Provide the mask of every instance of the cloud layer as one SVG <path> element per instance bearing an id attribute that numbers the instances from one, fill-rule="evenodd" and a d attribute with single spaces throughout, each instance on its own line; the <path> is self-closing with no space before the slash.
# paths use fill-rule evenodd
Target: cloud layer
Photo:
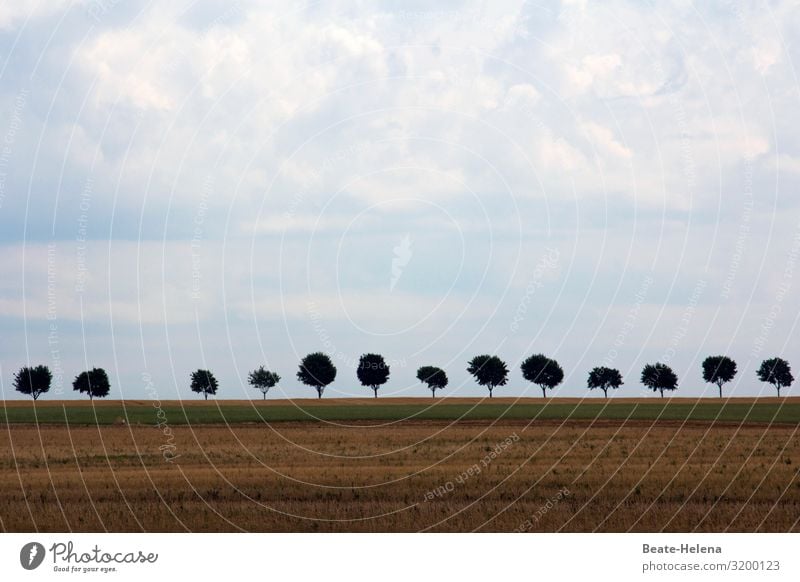
<path id="1" fill-rule="evenodd" d="M 432 11 L 426 3 L 334 2 L 315 4 L 199 1 L 171 4 L 94 0 L 87 2 L 17 2 L 0 9 L 0 218 L 1 356 L 6 395 L 10 371 L 27 362 L 58 362 L 76 373 L 88 365 L 105 365 L 124 396 L 143 396 L 142 373 L 151 374 L 165 397 L 188 397 L 188 373 L 199 366 L 218 370 L 224 396 L 244 397 L 246 371 L 264 363 L 280 371 L 289 396 L 308 395 L 292 378 L 298 357 L 318 349 L 333 352 L 343 369 L 329 394 L 362 394 L 351 368 L 361 352 L 380 351 L 397 364 L 387 392 L 416 395 L 415 369 L 424 364 L 447 366 L 457 394 L 481 394 L 462 370 L 475 353 L 500 352 L 514 368 L 532 350 L 560 359 L 567 375 L 561 395 L 584 394 L 586 372 L 594 365 L 610 361 L 626 375 L 626 394 L 641 395 L 637 374 L 644 363 L 660 359 L 676 367 L 684 396 L 705 393 L 699 370 L 703 356 L 726 352 L 741 362 L 735 394 L 760 393 L 753 371 L 761 357 L 795 354 L 796 293 L 792 293 L 798 251 L 800 142 L 792 122 L 798 105 L 797 53 L 800 16 L 789 2 L 642 5 L 634 2 L 444 2 Z M 528 391 L 516 370 L 508 394 Z"/>

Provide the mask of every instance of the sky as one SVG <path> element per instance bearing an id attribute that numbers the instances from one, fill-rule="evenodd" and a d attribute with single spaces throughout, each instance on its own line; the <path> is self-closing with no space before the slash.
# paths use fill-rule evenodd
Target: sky
<path id="1" fill-rule="evenodd" d="M 383 396 L 426 396 L 415 372 L 422 365 L 440 365 L 451 379 L 442 395 L 485 396 L 465 370 L 471 356 L 498 354 L 511 368 L 509 384 L 494 391 L 498 397 L 541 394 L 521 377 L 519 365 L 526 356 L 541 352 L 560 361 L 566 376 L 556 396 L 587 396 L 587 372 L 597 364 L 620 369 L 625 381 L 616 396 L 648 396 L 638 377 L 644 364 L 660 361 L 673 367 L 679 378 L 678 396 L 716 395 L 716 387 L 702 381 L 701 362 L 707 355 L 726 354 L 738 361 L 739 374 L 724 390 L 735 397 L 775 393 L 754 376 L 762 359 L 780 355 L 799 368 L 800 260 L 800 88 L 796 67 L 800 54 L 800 11 L 793 2 L 476 1 L 324 2 L 22 0 L 0 3 L 0 397 L 13 399 L 12 373 L 26 364 L 48 364 L 55 374 L 49 398 L 73 398 L 72 379 L 85 368 L 106 368 L 115 398 L 192 398 L 188 376 L 197 368 L 211 369 L 220 382 L 219 398 L 261 398 L 247 383 L 247 373 L 261 364 L 283 376 L 270 397 L 313 397 L 295 377 L 300 357 L 317 350 L 330 354 L 339 372 L 325 396 L 371 396 L 356 380 L 355 365 L 362 352 L 383 353 L 392 368 Z"/>

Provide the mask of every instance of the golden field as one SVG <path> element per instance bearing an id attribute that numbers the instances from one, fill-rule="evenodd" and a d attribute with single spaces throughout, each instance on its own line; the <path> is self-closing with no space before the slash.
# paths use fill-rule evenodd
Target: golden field
<path id="1" fill-rule="evenodd" d="M 157 427 L 128 425 L 76 426 L 0 425 L 0 529 L 7 531 L 561 531 L 800 531 L 800 443 L 796 425 L 733 424 L 653 421 L 505 421 L 416 421 L 334 424 L 325 422 Z"/>

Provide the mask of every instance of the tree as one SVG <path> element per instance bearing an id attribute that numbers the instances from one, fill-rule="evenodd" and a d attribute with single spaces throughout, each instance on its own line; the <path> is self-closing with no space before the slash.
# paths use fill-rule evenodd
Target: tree
<path id="1" fill-rule="evenodd" d="M 474 376 L 479 384 L 487 387 L 491 398 L 493 390 L 496 386 L 502 386 L 507 384 L 508 369 L 506 363 L 497 357 L 488 355 L 480 355 L 475 357 L 469 362 L 467 370 L 470 374 Z"/>
<path id="2" fill-rule="evenodd" d="M 718 385 L 720 399 L 722 396 L 722 385 L 732 380 L 735 376 L 737 372 L 737 365 L 732 359 L 726 356 L 718 355 L 720 356 L 710 356 L 705 359 L 702 365 L 703 371 L 703 377 L 706 382 Z"/>
<path id="3" fill-rule="evenodd" d="M 248 380 L 249 384 L 258 389 L 262 392 L 264 401 L 269 390 L 280 382 L 281 378 L 277 373 L 267 370 L 262 366 L 257 369 L 249 373 Z"/>
<path id="4" fill-rule="evenodd" d="M 648 364 L 644 367 L 641 376 L 641 381 L 645 386 L 654 391 L 659 391 L 663 399 L 664 394 L 664 390 L 676 390 L 678 385 L 678 381 L 677 377 L 671 368 L 667 365 L 660 363 L 653 364 L 655 365 Z"/>
<path id="5" fill-rule="evenodd" d="M 52 374 L 47 366 L 41 365 L 33 367 L 22 367 L 15 375 L 13 381 L 15 389 L 22 394 L 32 396 L 34 400 L 38 400 L 40 395 L 49 391 L 52 379 Z"/>
<path id="6" fill-rule="evenodd" d="M 203 394 L 206 401 L 209 394 L 216 395 L 218 387 L 218 382 L 213 373 L 208 370 L 199 369 L 191 373 L 191 383 L 190 387 L 193 392 Z"/>
<path id="7" fill-rule="evenodd" d="M 607 399 L 607 390 L 610 388 L 616 389 L 623 384 L 622 377 L 619 370 L 605 367 L 596 367 L 590 371 L 587 382 L 589 390 L 597 388 L 602 389 Z"/>
<path id="8" fill-rule="evenodd" d="M 789 363 L 785 360 L 778 357 L 764 360 L 757 372 L 759 380 L 772 384 L 777 390 L 778 397 L 780 397 L 780 389 L 784 387 L 790 387 L 794 380 Z"/>
<path id="9" fill-rule="evenodd" d="M 385 362 L 383 357 L 378 354 L 363 354 L 360 358 L 357 370 L 357 376 L 362 385 L 371 387 L 374 392 L 375 398 L 377 398 L 377 392 L 379 387 L 387 382 L 390 374 L 390 368 Z"/>
<path id="10" fill-rule="evenodd" d="M 444 370 L 434 366 L 423 366 L 418 369 L 417 374 L 417 379 L 426 384 L 432 393 L 432 397 L 435 397 L 435 391 L 446 387 L 448 383 L 448 379 Z"/>
<path id="11" fill-rule="evenodd" d="M 298 380 L 307 385 L 315 388 L 318 393 L 318 398 L 321 398 L 325 387 L 334 381 L 336 377 L 337 371 L 330 358 L 325 354 L 317 352 L 308 355 L 301 361 L 297 375 Z"/>
<path id="12" fill-rule="evenodd" d="M 96 397 L 106 397 L 110 391 L 110 385 L 107 373 L 103 368 L 95 368 L 80 373 L 73 382 L 73 389 L 81 393 L 88 393 L 90 400 Z"/>
<path id="13" fill-rule="evenodd" d="M 537 354 L 531 356 L 524 360 L 521 366 L 523 377 L 527 380 L 540 386 L 543 393 L 543 397 L 546 397 L 546 389 L 552 389 L 561 383 L 565 374 L 557 361 L 549 358 L 542 354 Z"/>

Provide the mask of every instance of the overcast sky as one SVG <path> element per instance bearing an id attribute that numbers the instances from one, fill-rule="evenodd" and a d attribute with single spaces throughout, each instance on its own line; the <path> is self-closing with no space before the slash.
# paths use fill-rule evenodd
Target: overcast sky
<path id="1" fill-rule="evenodd" d="M 109 369 L 114 397 L 190 398 L 189 373 L 200 366 L 216 372 L 222 398 L 261 396 L 246 385 L 247 372 L 262 363 L 284 376 L 275 396 L 314 396 L 294 378 L 300 356 L 318 350 L 330 353 L 340 372 L 325 396 L 370 395 L 355 379 L 355 363 L 362 352 L 380 352 L 393 364 L 384 395 L 425 396 L 414 375 L 420 364 L 440 365 L 452 378 L 447 395 L 484 395 L 464 371 L 475 354 L 496 352 L 510 364 L 512 381 L 495 395 L 540 394 L 519 375 L 521 358 L 541 351 L 560 361 L 567 376 L 555 395 L 584 396 L 588 370 L 601 363 L 620 369 L 626 381 L 618 396 L 644 396 L 639 370 L 647 362 L 664 361 L 680 376 L 679 396 L 715 395 L 716 387 L 703 384 L 699 365 L 705 356 L 724 352 L 739 361 L 739 376 L 726 390 L 735 395 L 773 394 L 754 377 L 760 360 L 780 354 L 800 369 L 800 309 L 800 113 L 796 64 L 800 55 L 800 13 L 793 2 L 658 2 L 435 2 L 324 2 L 172 2 L 19 0 L 0 4 L 0 351 L 3 396 L 10 397 L 12 372 L 27 363 L 47 363 L 56 373 L 54 392 L 72 398 L 71 379 L 88 366 Z"/>

